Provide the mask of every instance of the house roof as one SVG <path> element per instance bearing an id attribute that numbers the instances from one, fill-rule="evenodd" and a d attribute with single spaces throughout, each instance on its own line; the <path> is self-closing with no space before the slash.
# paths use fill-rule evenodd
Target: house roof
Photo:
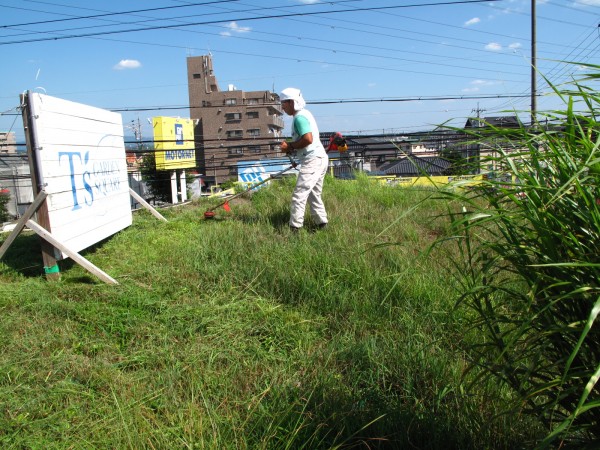
<path id="1" fill-rule="evenodd" d="M 466 123 L 464 128 L 477 128 L 484 127 L 507 128 L 518 128 L 522 125 L 517 116 L 492 116 L 494 117 L 476 118 L 469 118 Z"/>
<path id="2" fill-rule="evenodd" d="M 434 175 L 441 174 L 450 167 L 451 162 L 443 158 L 436 156 L 427 156 L 419 157 L 415 155 L 409 155 L 398 160 L 388 162 L 379 167 L 378 166 L 378 171 L 387 175 L 412 176 L 419 175 L 425 173 L 429 175 Z"/>
<path id="3" fill-rule="evenodd" d="M 397 144 L 402 144 L 420 142 L 420 138 L 411 137 L 404 135 L 391 135 L 387 136 L 368 137 L 356 136 L 344 136 L 350 149 L 354 149 L 358 151 L 364 150 L 375 151 L 397 149 Z M 320 137 L 323 144 L 327 147 L 330 138 L 335 132 L 321 132 Z"/>

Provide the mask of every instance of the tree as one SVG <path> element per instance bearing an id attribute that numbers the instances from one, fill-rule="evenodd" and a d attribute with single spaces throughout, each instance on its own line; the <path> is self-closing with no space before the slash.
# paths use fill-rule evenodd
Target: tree
<path id="1" fill-rule="evenodd" d="M 6 221 L 11 219 L 11 217 L 8 211 L 7 206 L 7 205 L 10 200 L 10 191 L 7 189 L 0 189 L 0 222 Z"/>
<path id="2" fill-rule="evenodd" d="M 156 170 L 155 155 L 152 150 L 144 155 L 140 164 L 140 172 L 142 176 L 142 180 L 146 183 L 151 193 L 158 201 L 171 202 L 171 181 L 170 172 L 165 170 Z"/>
<path id="3" fill-rule="evenodd" d="M 478 162 L 474 161 L 474 159 L 465 157 L 462 151 L 458 149 L 446 148 L 441 153 L 442 157 L 451 162 L 450 167 L 444 171 L 444 175 L 464 175 L 476 173 L 478 168 Z"/>

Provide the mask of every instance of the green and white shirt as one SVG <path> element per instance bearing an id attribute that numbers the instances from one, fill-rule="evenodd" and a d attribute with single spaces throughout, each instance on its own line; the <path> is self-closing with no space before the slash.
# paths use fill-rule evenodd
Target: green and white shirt
<path id="1" fill-rule="evenodd" d="M 295 150 L 294 155 L 298 163 L 302 164 L 306 161 L 315 157 L 326 157 L 327 154 L 321 142 L 318 127 L 316 121 L 311 113 L 307 109 L 303 109 L 295 112 L 292 124 L 292 140 L 297 141 L 300 137 L 309 132 L 312 132 L 313 142 L 309 146 Z"/>

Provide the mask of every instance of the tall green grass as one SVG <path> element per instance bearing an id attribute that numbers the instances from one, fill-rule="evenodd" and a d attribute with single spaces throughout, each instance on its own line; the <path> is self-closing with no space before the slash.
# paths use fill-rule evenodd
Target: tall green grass
<path id="1" fill-rule="evenodd" d="M 497 150 L 498 157 L 485 162 L 500 168 L 503 178 L 491 179 L 467 195 L 454 195 L 452 199 L 465 209 L 451 211 L 453 231 L 459 254 L 452 260 L 460 294 L 459 304 L 468 312 L 466 349 L 477 377 L 475 384 L 496 381 L 510 387 L 513 400 L 512 413 L 526 414 L 543 422 L 547 437 L 530 443 L 539 448 L 590 445 L 600 439 L 600 334 L 597 319 L 600 308 L 600 148 L 598 113 L 600 98 L 596 90 L 582 83 L 597 85 L 599 66 L 587 66 L 593 72 L 571 86 L 556 88 L 556 93 L 564 102 L 564 109 L 540 114 L 535 127 L 512 130 L 487 128 L 473 133 L 472 138 L 484 148 Z"/>
<path id="2" fill-rule="evenodd" d="M 61 261 L 62 281 L 54 283 L 43 280 L 37 237 L 22 235 L 0 263 L 0 400 L 0 444 L 1 448 L 320 449 L 340 448 L 513 449 L 539 433 L 539 423 L 519 416 L 500 416 L 512 394 L 506 387 L 492 384 L 467 387 L 462 383 L 466 361 L 460 343 L 465 315 L 454 312 L 453 282 L 440 267 L 440 255 L 428 257 L 423 252 L 450 227 L 441 217 L 445 208 L 427 191 L 380 186 L 363 177 L 354 182 L 326 179 L 324 197 L 331 219 L 328 230 L 314 232 L 311 222 L 296 236 L 287 229 L 292 182 L 285 180 L 232 203 L 232 213 L 219 209 L 213 221 L 202 218 L 209 204 L 204 202 L 163 211 L 169 222 L 160 222 L 145 212 L 136 213 L 133 225 L 83 254 L 120 282 L 117 286 L 104 285 L 76 265 Z"/>

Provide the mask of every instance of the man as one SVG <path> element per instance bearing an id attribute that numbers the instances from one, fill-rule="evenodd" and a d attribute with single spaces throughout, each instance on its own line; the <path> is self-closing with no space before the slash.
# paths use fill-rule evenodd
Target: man
<path id="1" fill-rule="evenodd" d="M 293 88 L 286 88 L 281 93 L 280 99 L 283 111 L 293 117 L 292 128 L 292 140 L 288 142 L 282 142 L 280 147 L 283 152 L 294 157 L 300 166 L 298 178 L 292 196 L 289 226 L 292 231 L 297 231 L 303 227 L 306 204 L 308 203 L 311 216 L 315 224 L 321 229 L 326 227 L 328 222 L 327 214 L 321 197 L 324 179 L 327 171 L 329 160 L 326 152 L 320 140 L 318 127 L 313 116 L 305 107 L 306 103 L 299 89 Z"/>

